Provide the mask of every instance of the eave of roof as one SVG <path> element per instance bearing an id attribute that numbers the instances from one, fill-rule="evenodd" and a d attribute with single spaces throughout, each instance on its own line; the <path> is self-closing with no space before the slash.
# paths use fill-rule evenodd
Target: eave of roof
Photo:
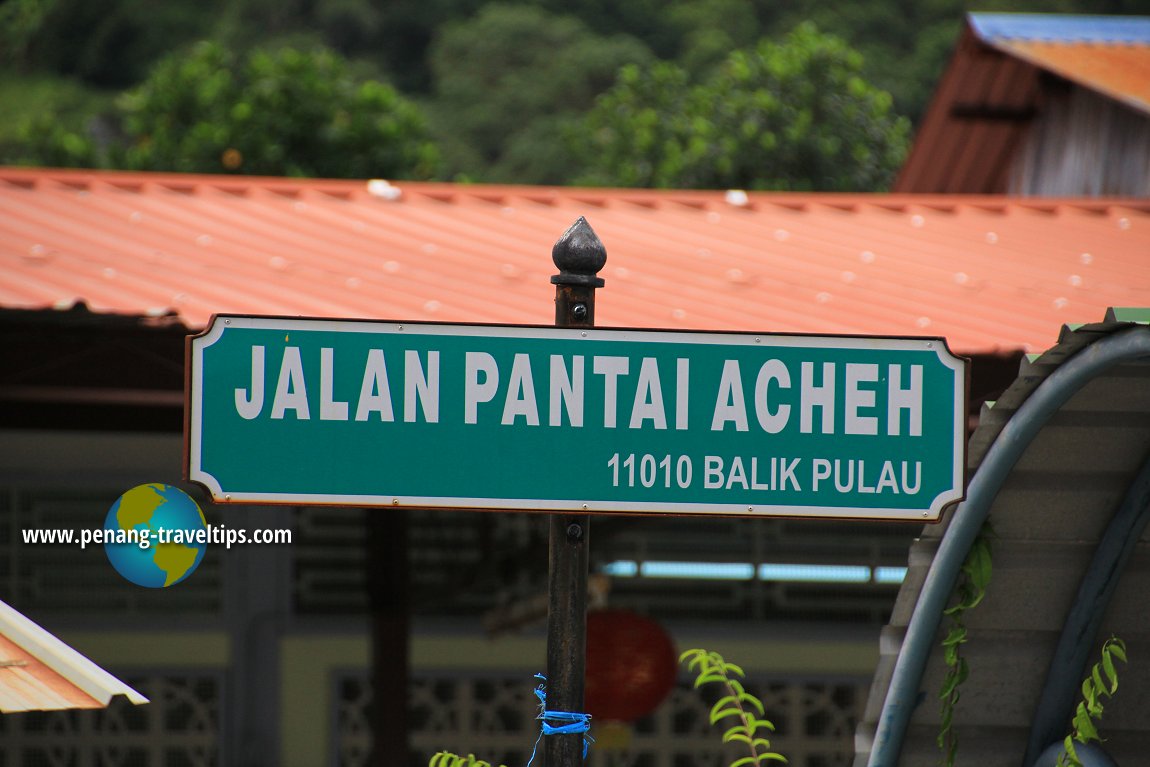
<path id="1" fill-rule="evenodd" d="M 123 695 L 135 704 L 147 703 L 147 698 L 120 681 L 7 604 L 0 602 L 0 712 L 11 713 L 24 711 L 106 707 L 114 696 Z"/>
<path id="2" fill-rule="evenodd" d="M 1049 346 L 1051 328 L 1103 312 L 1107 306 L 1150 304 L 1150 201 L 1023 200 L 972 196 L 773 194 L 398 183 L 379 195 L 363 182 L 0 168 L 0 306 L 28 308 L 67 307 L 82 301 L 96 311 L 179 316 L 191 326 L 203 326 L 214 312 L 549 325 L 553 317 L 550 246 L 577 217 L 585 214 L 609 251 L 596 318 L 602 326 L 842 334 L 944 336 L 956 351 L 970 353 Z"/>
<path id="3" fill-rule="evenodd" d="M 1054 16 L 1031 14 L 970 14 L 970 29 L 985 43 L 1042 69 L 1146 113 L 1150 113 L 1150 18 L 1118 16 Z"/>

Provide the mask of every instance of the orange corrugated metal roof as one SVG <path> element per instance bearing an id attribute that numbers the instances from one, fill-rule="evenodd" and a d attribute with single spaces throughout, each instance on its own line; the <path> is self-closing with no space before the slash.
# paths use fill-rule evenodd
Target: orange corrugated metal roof
<path id="1" fill-rule="evenodd" d="M 607 247 L 606 287 L 598 293 L 597 322 L 605 326 L 877 335 L 943 335 L 957 352 L 1048 348 L 1062 323 L 1097 318 L 1110 306 L 1150 305 L 1150 201 L 1011 200 L 1005 198 L 695 192 L 398 183 L 393 194 L 373 194 L 365 182 L 272 179 L 0 168 L 0 307 L 66 307 L 83 300 L 95 311 L 163 314 L 171 309 L 192 326 L 203 326 L 213 312 L 538 324 L 553 322 L 550 249 L 579 215 L 585 215 Z"/>
<path id="2" fill-rule="evenodd" d="M 90 709 L 101 708 L 105 705 L 83 691 L 63 676 L 0 634 L 0 712 L 7 713 L 34 710 L 54 710 L 74 708 Z"/>
<path id="3" fill-rule="evenodd" d="M 1120 45 L 1085 42 L 1062 42 L 1019 40 L 1005 40 L 995 43 L 997 47 L 1045 70 L 1126 104 L 1143 112 L 1150 112 L 1150 45 L 1124 44 Z"/>

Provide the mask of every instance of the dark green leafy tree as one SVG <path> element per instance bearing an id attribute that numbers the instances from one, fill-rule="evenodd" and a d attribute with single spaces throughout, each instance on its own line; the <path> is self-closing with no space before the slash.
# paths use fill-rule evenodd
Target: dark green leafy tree
<path id="1" fill-rule="evenodd" d="M 680 0 L 668 6 L 665 15 L 676 42 L 674 60 L 697 78 L 721 62 L 732 51 L 751 47 L 764 36 L 763 27 L 757 15 L 755 5 L 749 0 Z"/>
<path id="2" fill-rule="evenodd" d="M 188 172 L 230 172 L 247 174 L 360 178 L 372 177 L 409 178 L 431 177 L 437 157 L 419 110 L 382 82 L 355 78 L 342 58 L 326 49 L 307 52 L 294 49 L 258 50 L 240 56 L 214 43 L 200 43 L 188 53 L 165 58 L 142 85 L 122 96 L 117 117 L 119 135 L 102 148 L 94 141 L 41 124 L 29 132 L 30 145 L 43 157 L 55 155 L 78 165 L 99 164 L 131 169 Z M 37 132 L 47 145 L 35 144 Z"/>
<path id="3" fill-rule="evenodd" d="M 156 3 L 151 0 L 3 0 L 0 5 L 0 49 L 4 48 L 9 36 L 17 37 L 11 55 L 18 57 L 27 69 L 66 76 L 97 87 L 119 89 L 138 83 L 158 59 L 176 48 L 209 33 L 218 7 L 218 0 L 205 0 L 201 3 L 175 2 Z"/>
<path id="4" fill-rule="evenodd" d="M 780 3 L 731 0 L 502 0 L 493 6 L 483 0 L 75 0 L 0 0 L 0 99 L 6 119 L 0 127 L 0 163 L 51 156 L 59 163 L 123 163 L 113 149 L 127 135 L 108 104 L 116 93 L 139 86 L 162 56 L 204 38 L 236 51 L 290 45 L 303 50 L 320 44 L 351 58 L 352 71 L 382 72 L 407 95 L 416 97 L 433 122 L 446 177 L 533 182 L 566 182 L 599 178 L 609 184 L 634 175 L 650 185 L 734 185 L 732 168 L 760 160 L 725 160 L 723 141 L 692 128 L 687 142 L 664 142 L 664 125 L 630 141 L 653 155 L 638 162 L 651 170 L 603 170 L 607 160 L 595 159 L 592 175 L 579 167 L 589 154 L 574 156 L 557 137 L 590 110 L 592 98 L 611 86 L 621 65 L 638 64 L 638 73 L 615 87 L 614 102 L 621 114 L 600 113 L 590 157 L 629 157 L 626 139 L 612 146 L 610 133 L 627 130 L 622 114 L 646 114 L 658 104 L 636 100 L 645 87 L 657 92 L 678 76 L 655 70 L 654 55 L 679 67 L 690 94 L 668 94 L 672 105 L 696 104 L 692 113 L 657 112 L 681 127 L 700 115 L 720 126 L 720 118 L 744 120 L 752 98 L 729 98 L 733 89 L 778 90 L 780 80 L 760 87 L 752 80 L 720 74 L 736 67 L 730 51 L 743 51 L 744 67 L 756 72 L 763 37 L 777 38 L 808 20 L 864 55 L 866 61 L 850 75 L 893 95 L 893 112 L 918 119 L 935 88 L 968 10 L 1146 15 L 1150 0 L 888 0 L 855 3 L 796 0 Z M 882 165 L 892 143 L 881 138 L 863 164 Z M 17 127 L 35 115 L 31 147 L 19 138 Z M 803 170 L 812 187 L 836 188 L 811 172 Z M 773 128 L 760 138 L 787 146 L 782 134 Z M 762 117 L 777 113 L 779 104 L 754 106 Z M 858 147 L 857 137 L 840 132 L 843 143 Z M 763 183 L 795 189 L 797 181 Z M 836 85 L 819 73 L 820 88 Z M 712 106 L 727 99 L 722 115 Z M 728 144 L 733 133 L 719 127 Z M 825 150 L 835 136 L 823 136 Z"/>
<path id="5" fill-rule="evenodd" d="M 673 56 L 678 44 L 679 30 L 668 12 L 673 3 L 666 0 L 582 0 L 529 0 L 551 13 L 568 15 L 578 19 L 596 34 L 604 35 L 623 34 L 641 40 L 660 57 Z M 752 0 L 736 0 L 740 2 L 752 2 Z M 706 3 L 711 0 L 696 0 Z"/>
<path id="6" fill-rule="evenodd" d="M 627 66 L 621 69 L 615 85 L 599 99 L 595 107 L 573 134 L 571 141 L 577 153 L 582 153 L 592 170 L 586 180 L 592 183 L 629 187 L 691 185 L 686 178 L 687 169 L 698 163 L 706 150 L 704 137 L 713 129 L 696 104 L 699 93 L 691 88 L 687 71 L 671 62 L 659 62 L 649 67 Z"/>
<path id="7" fill-rule="evenodd" d="M 837 38 L 821 34 L 812 24 L 802 24 L 778 44 L 767 39 L 751 50 L 735 51 L 700 83 L 688 86 L 689 74 L 668 63 L 647 70 L 623 69 L 616 84 L 601 98 L 571 140 L 574 149 L 594 169 L 584 180 L 591 183 L 667 187 L 840 191 L 874 191 L 886 188 L 906 153 L 910 130 L 909 121 L 894 114 L 890 96 L 862 79 L 862 57 Z"/>
<path id="8" fill-rule="evenodd" d="M 577 171 L 561 142 L 563 126 L 575 121 L 593 104 L 596 96 L 611 85 L 621 65 L 652 60 L 648 50 L 629 36 L 601 37 L 573 17 L 556 16 L 530 6 L 491 4 L 470 20 L 447 26 L 432 47 L 431 60 L 434 79 L 434 118 L 437 136 L 446 158 L 447 175 L 490 181 L 537 183 L 563 183 Z"/>
<path id="9" fill-rule="evenodd" d="M 51 9 L 53 0 L 6 0 L 0 3 L 0 65 L 20 67 L 25 66 L 30 44 L 43 25 Z"/>

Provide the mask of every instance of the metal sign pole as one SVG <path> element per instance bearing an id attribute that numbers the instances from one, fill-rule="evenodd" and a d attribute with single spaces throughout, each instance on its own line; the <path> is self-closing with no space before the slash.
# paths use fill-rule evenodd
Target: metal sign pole
<path id="1" fill-rule="evenodd" d="M 549 555 L 549 614 L 547 644 L 547 708 L 554 711 L 582 712 L 584 696 L 589 529 L 589 515 L 554 514 L 550 520 Z M 560 238 L 553 247 L 553 259 L 561 273 L 550 279 L 556 287 L 556 327 L 594 327 L 595 289 L 605 284 L 597 275 L 606 262 L 606 252 L 601 242 L 584 218 L 580 217 Z M 544 764 L 548 767 L 575 767 L 583 762 L 583 734 L 554 734 L 544 739 Z"/>

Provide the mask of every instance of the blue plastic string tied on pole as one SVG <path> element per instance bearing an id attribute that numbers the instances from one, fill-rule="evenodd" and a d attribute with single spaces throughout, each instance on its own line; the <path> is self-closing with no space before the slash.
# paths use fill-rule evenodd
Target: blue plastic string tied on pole
<path id="1" fill-rule="evenodd" d="M 536 718 L 541 721 L 541 728 L 527 766 L 530 767 L 535 757 L 540 739 L 546 735 L 587 733 L 590 729 L 590 723 L 591 715 L 584 713 L 555 711 L 546 709 L 546 677 L 541 674 L 535 674 L 535 678 L 541 680 L 540 684 L 535 687 L 534 693 L 539 701 L 539 713 Z M 583 745 L 583 758 L 585 759 L 593 739 L 589 735 L 585 735 Z"/>

